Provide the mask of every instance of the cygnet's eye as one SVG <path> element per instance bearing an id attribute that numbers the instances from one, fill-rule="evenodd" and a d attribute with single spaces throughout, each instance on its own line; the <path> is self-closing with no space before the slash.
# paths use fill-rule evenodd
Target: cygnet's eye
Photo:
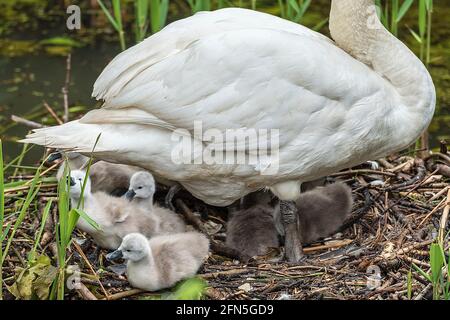
<path id="1" fill-rule="evenodd" d="M 139 185 L 138 189 L 142 189 L 144 187 L 140 186 Z"/>

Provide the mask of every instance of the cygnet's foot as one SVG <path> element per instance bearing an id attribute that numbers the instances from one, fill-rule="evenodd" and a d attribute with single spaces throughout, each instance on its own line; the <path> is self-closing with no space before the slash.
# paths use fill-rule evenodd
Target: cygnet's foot
<path id="1" fill-rule="evenodd" d="M 288 262 L 297 263 L 304 257 L 300 237 L 298 225 L 298 210 L 296 206 L 295 202 L 289 201 L 280 201 L 280 209 L 281 217 L 285 232 L 285 257 Z"/>

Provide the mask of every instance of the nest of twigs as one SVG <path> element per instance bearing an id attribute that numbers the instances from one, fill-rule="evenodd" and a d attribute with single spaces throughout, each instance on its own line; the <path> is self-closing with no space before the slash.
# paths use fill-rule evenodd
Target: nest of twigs
<path id="1" fill-rule="evenodd" d="M 307 259 L 297 266 L 275 261 L 282 252 L 273 252 L 265 257 L 251 260 L 244 264 L 238 261 L 238 253 L 225 247 L 227 209 L 207 205 L 183 191 L 178 193 L 175 200 L 177 211 L 185 217 L 187 223 L 207 234 L 212 242 L 211 253 L 198 275 L 206 280 L 209 286 L 205 293 L 206 299 L 407 299 L 409 294 L 412 299 L 431 299 L 432 291 L 431 284 L 412 268 L 413 264 L 425 270 L 430 270 L 429 247 L 440 235 L 447 235 L 449 228 L 447 216 L 450 206 L 450 158 L 444 145 L 441 151 L 423 159 L 401 156 L 378 160 L 379 167 L 362 166 L 334 174 L 330 177 L 345 182 L 353 188 L 354 204 L 352 216 L 335 236 L 304 248 Z M 81 289 L 66 292 L 67 299 L 138 299 L 152 294 L 130 288 L 125 276 L 111 270 L 104 258 L 107 251 L 100 250 L 83 234 L 76 232 L 74 237 L 85 241 L 75 241 L 70 249 L 70 262 L 82 267 Z M 9 285 L 13 282 L 16 269 L 24 266 L 27 254 L 31 248 L 41 218 L 39 214 L 26 216 L 4 263 L 3 280 Z M 57 218 L 57 209 L 55 205 L 45 227 L 40 244 L 42 252 L 56 261 L 54 226 Z M 48 198 L 57 196 L 55 185 L 50 185 L 40 191 L 37 212 L 41 212 Z M 167 190 L 161 187 L 157 190 L 156 201 L 162 201 Z M 14 195 L 6 198 L 6 208 L 14 206 Z M 449 250 L 448 237 L 443 239 L 445 253 Z M 5 298 L 14 298 L 7 293 Z M 19 177 L 11 177 L 12 182 Z"/>

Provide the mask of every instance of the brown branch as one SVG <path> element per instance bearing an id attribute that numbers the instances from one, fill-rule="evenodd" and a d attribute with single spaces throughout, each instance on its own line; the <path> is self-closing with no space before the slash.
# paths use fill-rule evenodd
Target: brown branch
<path id="1" fill-rule="evenodd" d="M 43 104 L 44 106 L 50 114 L 57 122 L 59 125 L 63 124 L 63 121 L 59 118 L 55 112 L 46 101 L 43 101 Z"/>
<path id="2" fill-rule="evenodd" d="M 11 120 L 17 123 L 25 125 L 25 126 L 33 128 L 33 129 L 42 128 L 45 126 L 43 125 L 38 123 L 15 115 L 11 115 Z"/>
<path id="3" fill-rule="evenodd" d="M 450 190 L 449 188 L 446 200 L 446 205 L 445 205 L 443 213 L 441 217 L 439 232 L 439 237 L 438 237 L 441 247 L 444 248 L 444 242 L 446 227 L 450 210 Z"/>
<path id="4" fill-rule="evenodd" d="M 70 81 L 71 65 L 71 54 L 69 53 L 67 57 L 66 64 L 66 75 L 64 87 L 63 86 L 62 90 L 64 101 L 64 113 L 63 120 L 64 122 L 68 122 L 69 118 L 69 102 L 68 98 Z"/>

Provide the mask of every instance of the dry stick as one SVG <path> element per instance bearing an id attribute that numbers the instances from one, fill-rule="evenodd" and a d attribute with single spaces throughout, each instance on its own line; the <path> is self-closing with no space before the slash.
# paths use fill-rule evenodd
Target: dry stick
<path id="1" fill-rule="evenodd" d="M 450 212 L 450 188 L 447 195 L 446 204 L 443 213 L 441 217 L 439 232 L 439 238 L 438 236 L 440 246 L 443 248 L 444 248 L 445 228 L 447 224 L 449 212 Z"/>
<path id="2" fill-rule="evenodd" d="M 80 255 L 86 263 L 91 271 L 95 277 L 103 292 L 107 300 L 109 299 L 109 295 L 102 284 L 98 275 L 93 268 L 91 264 L 84 253 L 80 246 L 75 242 L 72 243 Z"/>
<path id="3" fill-rule="evenodd" d="M 394 203 L 383 210 L 380 214 L 384 215 L 387 211 L 396 206 L 403 200 L 407 198 L 407 196 L 424 184 L 427 180 L 437 172 L 437 170 L 436 170 L 427 176 L 419 183 L 410 190 L 403 196 L 399 199 L 394 202 Z M 392 191 L 391 189 L 390 191 Z"/>
<path id="4" fill-rule="evenodd" d="M 107 300 L 117 300 L 128 297 L 138 294 L 146 292 L 146 291 L 139 289 L 130 289 L 132 290 L 125 291 L 110 295 L 108 299 Z M 102 300 L 106 300 L 107 299 L 103 298 Z"/>
<path id="5" fill-rule="evenodd" d="M 80 282 L 79 285 L 80 286 L 76 291 L 81 295 L 83 299 L 88 300 L 98 300 L 95 296 L 84 284 Z"/>
<path id="6" fill-rule="evenodd" d="M 446 200 L 447 199 L 443 199 L 436 207 L 425 216 L 419 224 L 418 227 L 419 227 L 429 219 L 435 212 L 439 210 Z"/>
<path id="7" fill-rule="evenodd" d="M 426 202 L 426 203 L 430 203 L 430 202 L 435 200 L 437 199 L 447 192 L 450 188 L 449 186 L 446 186 L 435 195 Z"/>
<path id="8" fill-rule="evenodd" d="M 44 127 L 43 125 L 33 121 L 25 119 L 21 117 L 15 115 L 11 115 L 11 120 L 17 123 L 23 124 L 24 125 L 35 129 Z"/>
<path id="9" fill-rule="evenodd" d="M 223 245 L 214 240 L 208 233 L 199 219 L 193 213 L 181 199 L 177 199 L 176 202 L 179 207 L 180 207 L 183 214 L 187 221 L 191 224 L 197 229 L 206 235 L 210 240 L 210 244 L 211 250 L 215 252 L 220 255 L 233 259 L 244 260 L 248 260 L 249 257 L 245 257 L 238 251 Z"/>
<path id="10" fill-rule="evenodd" d="M 371 170 L 367 169 L 368 170 L 363 169 L 360 169 L 356 170 L 350 170 L 342 172 L 335 173 L 329 176 L 331 177 L 335 177 L 352 174 L 370 174 L 370 173 L 374 174 L 387 175 L 385 176 L 395 177 L 396 175 L 390 172 L 379 171 L 375 170 Z"/>
<path id="11" fill-rule="evenodd" d="M 429 291 L 432 290 L 433 284 L 431 283 L 427 285 L 414 299 L 415 300 L 422 300 Z"/>
<path id="12" fill-rule="evenodd" d="M 330 242 L 323 245 L 316 246 L 312 247 L 304 247 L 303 249 L 304 253 L 311 253 L 317 251 L 328 249 L 331 249 L 343 247 L 353 242 L 354 241 L 349 239 L 345 239 L 343 240 Z"/>
<path id="13" fill-rule="evenodd" d="M 424 183 L 429 179 L 424 179 L 426 175 L 426 168 L 423 160 L 417 160 L 417 173 L 414 177 L 407 181 L 399 184 L 394 185 L 386 189 L 389 190 L 398 189 L 407 187 L 413 185 L 421 180 L 423 184 Z"/>
<path id="14" fill-rule="evenodd" d="M 232 276 L 237 275 L 246 274 L 250 272 L 248 269 L 233 269 L 229 270 L 215 272 L 207 273 L 199 275 L 200 278 L 207 279 L 216 278 L 220 276 Z"/>
<path id="15" fill-rule="evenodd" d="M 66 64 L 66 75 L 64 87 L 63 86 L 62 90 L 64 101 L 64 114 L 63 118 L 64 122 L 68 122 L 69 118 L 69 104 L 68 97 L 70 81 L 71 63 L 71 54 L 69 53 L 67 57 Z"/>
<path id="16" fill-rule="evenodd" d="M 63 121 L 59 118 L 55 112 L 46 101 L 43 101 L 43 104 L 44 106 L 50 114 L 57 122 L 59 125 L 63 124 Z"/>

